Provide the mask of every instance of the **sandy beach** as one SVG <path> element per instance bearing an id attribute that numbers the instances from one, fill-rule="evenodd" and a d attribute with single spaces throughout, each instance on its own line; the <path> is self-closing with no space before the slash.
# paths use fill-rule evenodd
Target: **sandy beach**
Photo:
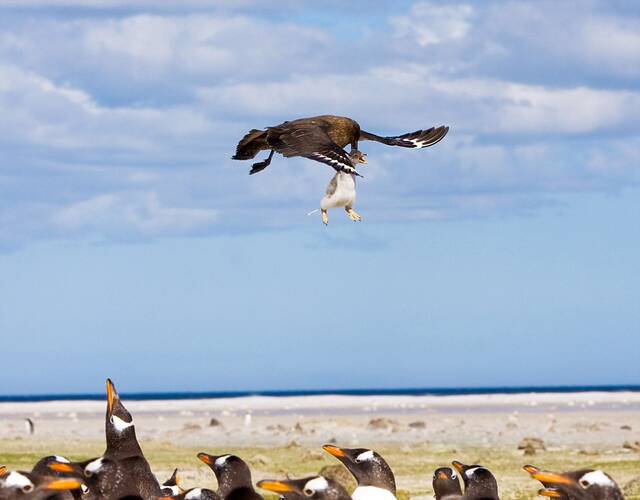
<path id="1" fill-rule="evenodd" d="M 288 473 L 295 475 L 316 472 L 325 465 L 335 465 L 335 461 L 319 450 L 322 444 L 330 442 L 349 447 L 372 447 L 384 453 L 398 477 L 398 487 L 413 497 L 431 497 L 430 476 L 433 469 L 456 459 L 466 462 L 479 462 L 492 468 L 498 477 L 504 498 L 532 498 L 537 488 L 519 468 L 526 463 L 564 470 L 581 467 L 602 467 L 624 485 L 640 475 L 640 412 L 640 392 L 591 393 L 509 394 L 450 396 L 344 396 L 250 397 L 219 399 L 145 401 L 124 401 L 134 418 L 139 439 L 156 472 L 161 478 L 175 466 L 182 468 L 185 483 L 215 485 L 215 478 L 195 458 L 196 451 L 233 452 L 246 458 L 254 470 L 254 479 Z M 26 467 L 38 456 L 55 453 L 81 458 L 101 454 L 104 444 L 103 432 L 105 403 L 97 401 L 54 401 L 0 404 L 0 462 L 12 467 Z M 518 447 L 525 438 L 541 438 L 545 447 L 528 456 Z M 34 421 L 35 433 L 29 436 L 25 424 L 26 417 Z M 638 498 L 629 485 L 626 498 Z"/>

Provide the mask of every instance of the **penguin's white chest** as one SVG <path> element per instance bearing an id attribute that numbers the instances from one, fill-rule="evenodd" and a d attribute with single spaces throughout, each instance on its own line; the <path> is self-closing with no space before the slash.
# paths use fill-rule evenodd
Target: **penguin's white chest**
<path id="1" fill-rule="evenodd" d="M 332 180 L 327 189 L 327 193 L 321 201 L 321 208 L 324 210 L 331 208 L 350 206 L 354 204 L 356 196 L 355 183 L 355 175 L 342 172 L 338 172 Z"/>
<path id="2" fill-rule="evenodd" d="M 360 486 L 355 489 L 352 495 L 352 500 L 396 500 L 396 497 L 389 491 L 385 489 L 373 486 Z"/>

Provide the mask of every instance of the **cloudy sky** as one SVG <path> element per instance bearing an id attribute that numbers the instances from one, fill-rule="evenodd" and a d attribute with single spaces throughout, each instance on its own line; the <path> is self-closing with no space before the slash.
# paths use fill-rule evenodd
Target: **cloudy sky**
<path id="1" fill-rule="evenodd" d="M 640 7 L 623 1 L 351 2 L 245 1 L 0 0 L 0 325 L 5 355 L 0 393 L 96 391 L 108 375 L 130 390 L 215 390 L 291 388 L 639 383 L 640 379 L 640 188 Z M 352 116 L 368 131 L 391 135 L 445 123 L 452 129 L 435 148 L 415 151 L 362 143 L 370 159 L 358 188 L 357 208 L 365 220 L 357 226 L 336 210 L 327 229 L 306 213 L 317 206 L 332 171 L 308 160 L 276 158 L 265 172 L 249 177 L 250 162 L 231 161 L 237 140 L 250 128 L 272 125 L 288 119 L 326 113 Z"/>

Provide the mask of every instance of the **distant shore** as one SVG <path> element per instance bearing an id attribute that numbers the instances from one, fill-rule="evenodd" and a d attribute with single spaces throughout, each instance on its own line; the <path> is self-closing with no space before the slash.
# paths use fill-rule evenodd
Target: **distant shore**
<path id="1" fill-rule="evenodd" d="M 624 485 L 637 477 L 640 440 L 640 391 L 612 392 L 543 393 L 430 396 L 383 395 L 369 396 L 324 395 L 279 397 L 258 396 L 204 399 L 156 400 L 131 401 L 123 394 L 123 401 L 133 416 L 138 437 L 156 473 L 161 477 L 169 476 L 174 467 L 179 467 L 186 484 L 211 487 L 215 484 L 210 470 L 196 459 L 196 452 L 238 453 L 250 462 L 255 479 L 281 476 L 286 471 L 294 476 L 307 475 L 336 462 L 320 449 L 322 444 L 332 442 L 348 447 L 370 447 L 381 451 L 393 467 L 400 486 L 417 499 L 431 499 L 430 476 L 435 467 L 450 464 L 453 459 L 487 465 L 496 473 L 505 499 L 533 498 L 538 486 L 527 478 L 521 468 L 526 462 L 560 470 L 597 466 L 604 468 Z M 0 462 L 15 468 L 28 467 L 40 456 L 53 453 L 80 458 L 98 456 L 104 448 L 104 420 L 106 401 L 5 402 L 0 405 Z M 526 439 L 538 440 L 541 447 L 532 458 L 519 448 Z M 30 435 L 24 421 L 28 418 L 33 422 L 36 431 Z M 640 500 L 638 496 L 627 495 L 628 500 Z"/>

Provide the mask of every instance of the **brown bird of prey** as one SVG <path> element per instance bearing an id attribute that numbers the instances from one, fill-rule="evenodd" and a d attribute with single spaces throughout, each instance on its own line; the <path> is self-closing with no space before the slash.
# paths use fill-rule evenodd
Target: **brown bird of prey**
<path id="1" fill-rule="evenodd" d="M 409 148 L 424 148 L 434 145 L 443 139 L 449 130 L 447 126 L 434 127 L 397 136 L 383 137 L 362 130 L 357 122 L 349 118 L 331 115 L 324 115 L 285 122 L 279 125 L 268 127 L 264 130 L 252 129 L 241 139 L 236 148 L 236 152 L 232 159 L 239 160 L 253 159 L 259 151 L 266 150 L 271 151 L 265 160 L 253 164 L 249 174 L 254 174 L 263 170 L 270 164 L 275 152 L 281 153 L 285 157 L 300 156 L 327 164 L 335 169 L 338 174 L 347 174 L 355 180 L 355 176 L 360 176 L 356 169 L 356 163 L 366 163 L 365 155 L 358 150 L 358 141 L 370 140 L 393 146 L 399 146 Z M 344 203 L 340 199 L 338 203 L 329 204 L 330 209 L 336 206 L 344 206 L 351 220 L 360 220 L 360 216 L 353 211 L 351 200 Z M 323 222 L 327 223 L 326 208 L 322 206 Z M 349 155 L 344 149 L 348 145 L 352 146 Z"/>

